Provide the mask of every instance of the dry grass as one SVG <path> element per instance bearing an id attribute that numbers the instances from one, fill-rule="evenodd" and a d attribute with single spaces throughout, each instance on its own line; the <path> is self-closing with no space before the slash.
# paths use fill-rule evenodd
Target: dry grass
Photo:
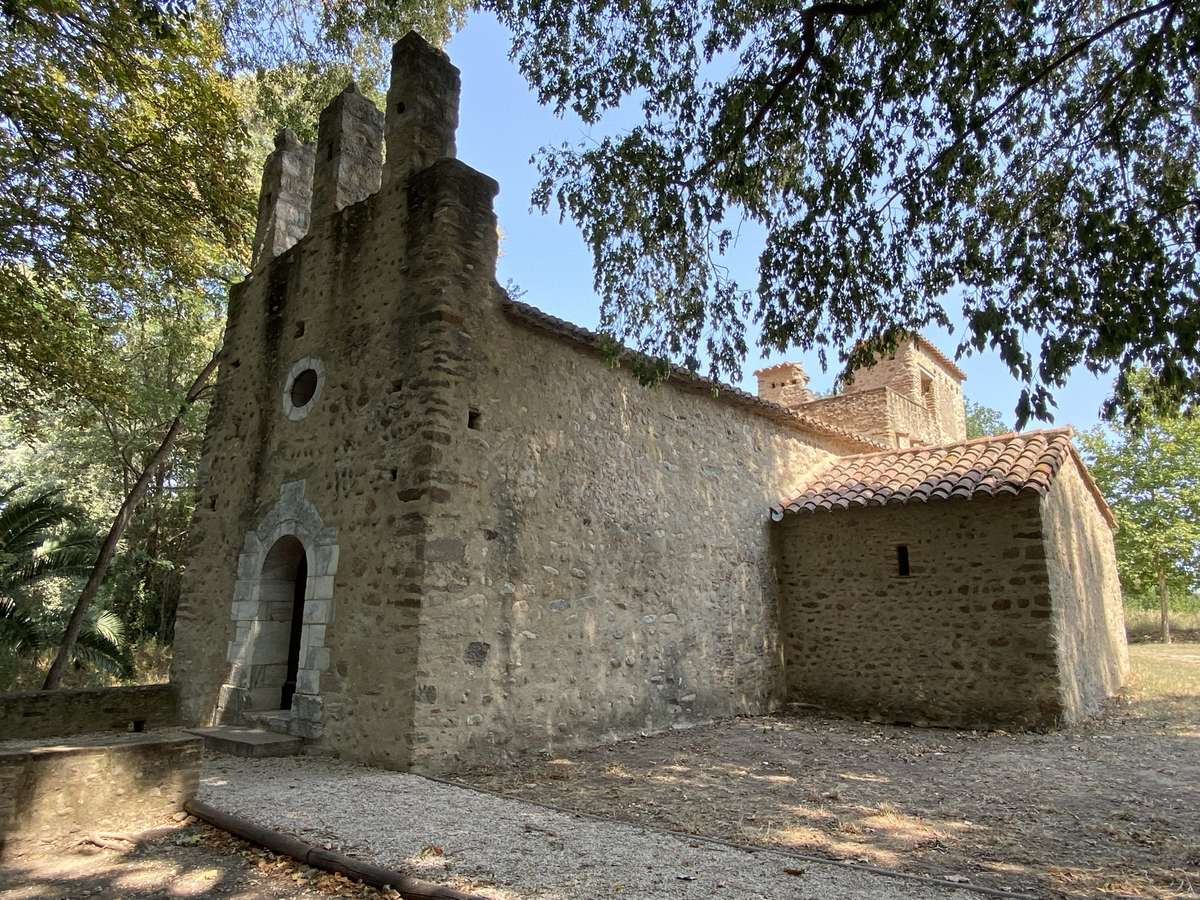
<path id="1" fill-rule="evenodd" d="M 1131 697 L 1133 701 L 1132 710 L 1139 716 L 1171 725 L 1177 725 L 1190 721 L 1196 725 L 1197 707 L 1200 702 L 1200 643 L 1175 642 L 1169 645 L 1139 644 L 1130 646 L 1130 660 L 1132 672 Z"/>
<path id="2" fill-rule="evenodd" d="M 1127 606 L 1124 611 L 1127 636 L 1132 644 L 1159 640 L 1160 630 L 1160 615 L 1158 610 Z M 1169 622 L 1174 640 L 1187 641 L 1200 641 L 1200 610 L 1188 610 L 1184 611 L 1172 611 L 1169 617 Z"/>

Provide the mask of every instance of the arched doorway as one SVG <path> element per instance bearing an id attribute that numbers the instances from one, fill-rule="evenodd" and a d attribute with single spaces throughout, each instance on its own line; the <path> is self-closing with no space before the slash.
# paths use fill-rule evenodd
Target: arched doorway
<path id="1" fill-rule="evenodd" d="M 304 606 L 308 576 L 307 555 L 301 542 L 294 535 L 284 535 L 274 543 L 265 558 L 260 579 L 260 603 L 265 621 L 260 652 L 255 654 L 257 663 L 261 666 L 259 683 L 254 691 L 254 707 L 260 709 L 290 709 L 296 688 L 302 645 Z"/>
<path id="2" fill-rule="evenodd" d="M 281 484 L 279 500 L 265 514 L 258 527 L 246 533 L 239 558 L 231 612 L 233 632 L 227 648 L 228 676 L 220 689 L 213 721 L 220 724 L 243 724 L 250 713 L 252 721 L 306 737 L 318 737 L 322 731 L 323 703 L 320 680 L 331 668 L 335 581 L 339 557 L 336 529 L 325 524 L 313 504 L 305 498 L 303 480 Z M 268 715 L 285 707 L 280 715 Z"/>

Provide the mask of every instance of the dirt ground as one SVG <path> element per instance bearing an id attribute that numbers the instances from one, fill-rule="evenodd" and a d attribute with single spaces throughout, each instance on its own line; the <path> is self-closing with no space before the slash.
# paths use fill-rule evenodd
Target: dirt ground
<path id="1" fill-rule="evenodd" d="M 740 719 L 620 744 L 506 770 L 469 773 L 458 780 L 477 788 L 613 818 L 752 845 L 781 847 L 818 856 L 862 862 L 905 872 L 968 878 L 972 884 L 1050 896 L 1195 897 L 1200 889 L 1200 644 L 1131 646 L 1134 675 L 1132 688 L 1101 717 L 1080 727 L 1047 734 L 984 733 L 895 727 L 837 719 L 799 708 L 777 717 Z"/>
<path id="2" fill-rule="evenodd" d="M 18 856 L 0 863 L 0 897 L 10 900 L 64 900 L 78 898 L 152 898 L 227 897 L 236 900 L 256 900 L 260 898 L 308 900 L 335 897 L 400 897 L 396 892 L 381 892 L 259 849 L 205 824 L 192 820 L 138 847 L 118 840 L 111 849 L 83 843 L 57 851 Z"/>

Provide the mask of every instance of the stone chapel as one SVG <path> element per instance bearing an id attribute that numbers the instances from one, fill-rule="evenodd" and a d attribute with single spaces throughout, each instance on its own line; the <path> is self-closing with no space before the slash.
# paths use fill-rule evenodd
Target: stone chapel
<path id="1" fill-rule="evenodd" d="M 379 765 L 433 773 L 803 703 L 887 721 L 969 728 L 1042 728 L 1086 717 L 1121 686 L 1128 666 L 1109 511 L 1064 428 L 966 440 L 960 369 L 917 335 L 833 397 L 814 399 L 801 366 L 788 362 L 759 371 L 757 397 L 677 371 L 655 389 L 607 362 L 599 336 L 509 298 L 496 282 L 496 182 L 454 158 L 460 75 L 445 55 L 412 33 L 395 44 L 386 109 L 382 112 L 351 85 L 323 110 L 314 147 L 283 131 L 264 167 L 252 271 L 232 292 L 178 622 L 172 678 L 189 724 L 252 723 L 305 738 L 312 750 Z"/>

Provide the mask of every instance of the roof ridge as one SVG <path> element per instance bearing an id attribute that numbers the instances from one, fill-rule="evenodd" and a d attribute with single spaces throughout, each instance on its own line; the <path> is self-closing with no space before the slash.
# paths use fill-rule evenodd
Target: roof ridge
<path id="1" fill-rule="evenodd" d="M 920 446 L 913 446 L 905 448 L 891 448 L 881 451 L 874 451 L 848 455 L 840 459 L 847 460 L 873 456 L 897 455 L 948 450 L 988 443 L 1008 441 L 1019 438 L 1023 439 L 1041 436 L 1061 436 L 1074 437 L 1075 431 L 1072 426 L 1067 425 L 1021 432 L 1013 431 L 995 435 L 988 435 L 954 441 L 936 445 Z"/>
<path id="2" fill-rule="evenodd" d="M 956 498 L 1008 495 L 1015 496 L 1029 491 L 1047 497 L 1068 459 L 1072 460 L 1106 521 L 1115 528 L 1115 520 L 1072 440 L 1074 428 L 1063 427 L 985 436 L 933 447 L 908 448 L 837 458 L 811 473 L 804 488 L 790 499 L 771 507 L 771 517 L 778 522 L 785 514 Z"/>

